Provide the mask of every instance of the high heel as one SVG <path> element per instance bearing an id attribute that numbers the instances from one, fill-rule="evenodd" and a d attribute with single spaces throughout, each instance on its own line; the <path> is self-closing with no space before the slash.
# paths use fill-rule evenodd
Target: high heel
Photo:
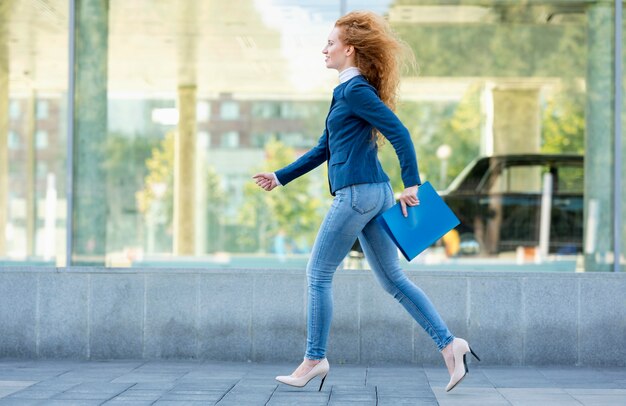
<path id="1" fill-rule="evenodd" d="M 454 370 L 449 383 L 446 387 L 446 392 L 451 390 L 460 383 L 469 371 L 467 366 L 466 355 L 469 351 L 479 362 L 481 360 L 471 348 L 466 340 L 459 338 L 455 338 L 452 343 L 452 349 L 455 363 Z"/>
<path id="2" fill-rule="evenodd" d="M 308 373 L 301 377 L 296 378 L 291 376 L 277 376 L 275 379 L 280 382 L 291 386 L 298 387 L 303 387 L 307 385 L 310 381 L 318 376 L 321 376 L 321 383 L 318 391 L 321 391 L 326 378 L 329 371 L 329 364 L 326 358 L 324 358 L 309 371 Z"/>

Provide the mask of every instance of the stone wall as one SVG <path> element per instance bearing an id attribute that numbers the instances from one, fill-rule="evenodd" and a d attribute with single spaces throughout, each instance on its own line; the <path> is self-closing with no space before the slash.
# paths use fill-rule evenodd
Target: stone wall
<path id="1" fill-rule="evenodd" d="M 216 270 L 188 269 L 22 268 L 0 268 L 0 358 L 143 359 L 169 358 L 244 361 L 296 361 L 304 355 L 306 324 L 306 280 L 304 270 Z M 596 273 L 408 271 L 408 276 L 430 296 L 454 334 L 467 339 L 486 365 L 583 365 L 626 366 L 626 274 Z M 441 364 L 440 356 L 431 340 L 394 299 L 381 289 L 369 271 L 338 270 L 334 282 L 335 308 L 327 357 L 335 363 L 402 363 Z"/>

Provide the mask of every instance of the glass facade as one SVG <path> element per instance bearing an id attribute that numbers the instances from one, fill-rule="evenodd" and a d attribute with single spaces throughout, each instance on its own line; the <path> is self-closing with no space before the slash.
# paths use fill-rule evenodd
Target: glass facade
<path id="1" fill-rule="evenodd" d="M 66 1 L 38 2 L 2 1 L 0 5 L 0 262 L 35 263 L 53 263 L 64 260 L 66 240 L 66 178 L 68 45 L 68 5 Z"/>
<path id="2" fill-rule="evenodd" d="M 90 264 L 112 266 L 265 267 L 304 267 L 316 232 L 330 202 L 325 166 L 270 194 L 256 188 L 250 176 L 259 171 L 272 171 L 286 165 L 315 145 L 321 134 L 337 74 L 325 68 L 321 51 L 335 20 L 344 12 L 365 8 L 382 14 L 415 54 L 420 69 L 403 73 L 397 113 L 413 135 L 421 176 L 439 189 L 463 223 L 406 267 L 417 269 L 430 267 L 610 271 L 617 261 L 624 269 L 626 226 L 615 223 L 616 214 L 626 217 L 626 198 L 615 199 L 614 192 L 626 197 L 624 162 L 615 162 L 616 137 L 624 137 L 615 115 L 616 87 L 625 80 L 616 71 L 615 12 L 614 1 L 470 1 L 442 4 L 418 0 L 325 1 L 239 0 L 229 2 L 60 0 L 23 2 L 8 0 L 0 4 L 0 115 L 0 263 Z M 379 155 L 397 193 L 402 190 L 399 168 L 392 146 L 386 143 Z M 357 243 L 344 266 L 365 268 Z M 615 243 L 622 244 L 619 257 L 615 255 Z"/>

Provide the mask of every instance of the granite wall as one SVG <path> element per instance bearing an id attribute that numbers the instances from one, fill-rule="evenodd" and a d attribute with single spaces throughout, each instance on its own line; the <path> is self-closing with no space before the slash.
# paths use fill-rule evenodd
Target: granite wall
<path id="1" fill-rule="evenodd" d="M 0 268 L 0 357 L 27 359 L 56 358 L 87 359 L 200 359 L 246 361 L 294 361 L 303 357 L 306 331 L 306 280 L 304 270 L 216 270 L 188 269 L 24 268 Z M 430 296 L 454 334 L 467 339 L 486 365 L 579 365 L 626 366 L 626 274 L 596 273 L 409 271 L 408 276 Z M 335 307 L 328 352 L 329 359 L 336 363 L 399 363 L 442 364 L 434 343 L 394 299 L 380 288 L 369 271 L 338 270 L 334 282 Z"/>

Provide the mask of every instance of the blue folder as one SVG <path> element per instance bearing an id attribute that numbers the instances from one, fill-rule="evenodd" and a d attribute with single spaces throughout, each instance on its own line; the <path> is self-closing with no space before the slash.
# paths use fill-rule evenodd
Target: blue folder
<path id="1" fill-rule="evenodd" d="M 400 202 L 380 215 L 378 220 L 407 260 L 410 261 L 461 222 L 438 194 L 429 182 L 425 182 L 418 189 L 418 196 L 420 204 L 416 206 L 407 206 L 408 218 L 403 216 Z"/>

